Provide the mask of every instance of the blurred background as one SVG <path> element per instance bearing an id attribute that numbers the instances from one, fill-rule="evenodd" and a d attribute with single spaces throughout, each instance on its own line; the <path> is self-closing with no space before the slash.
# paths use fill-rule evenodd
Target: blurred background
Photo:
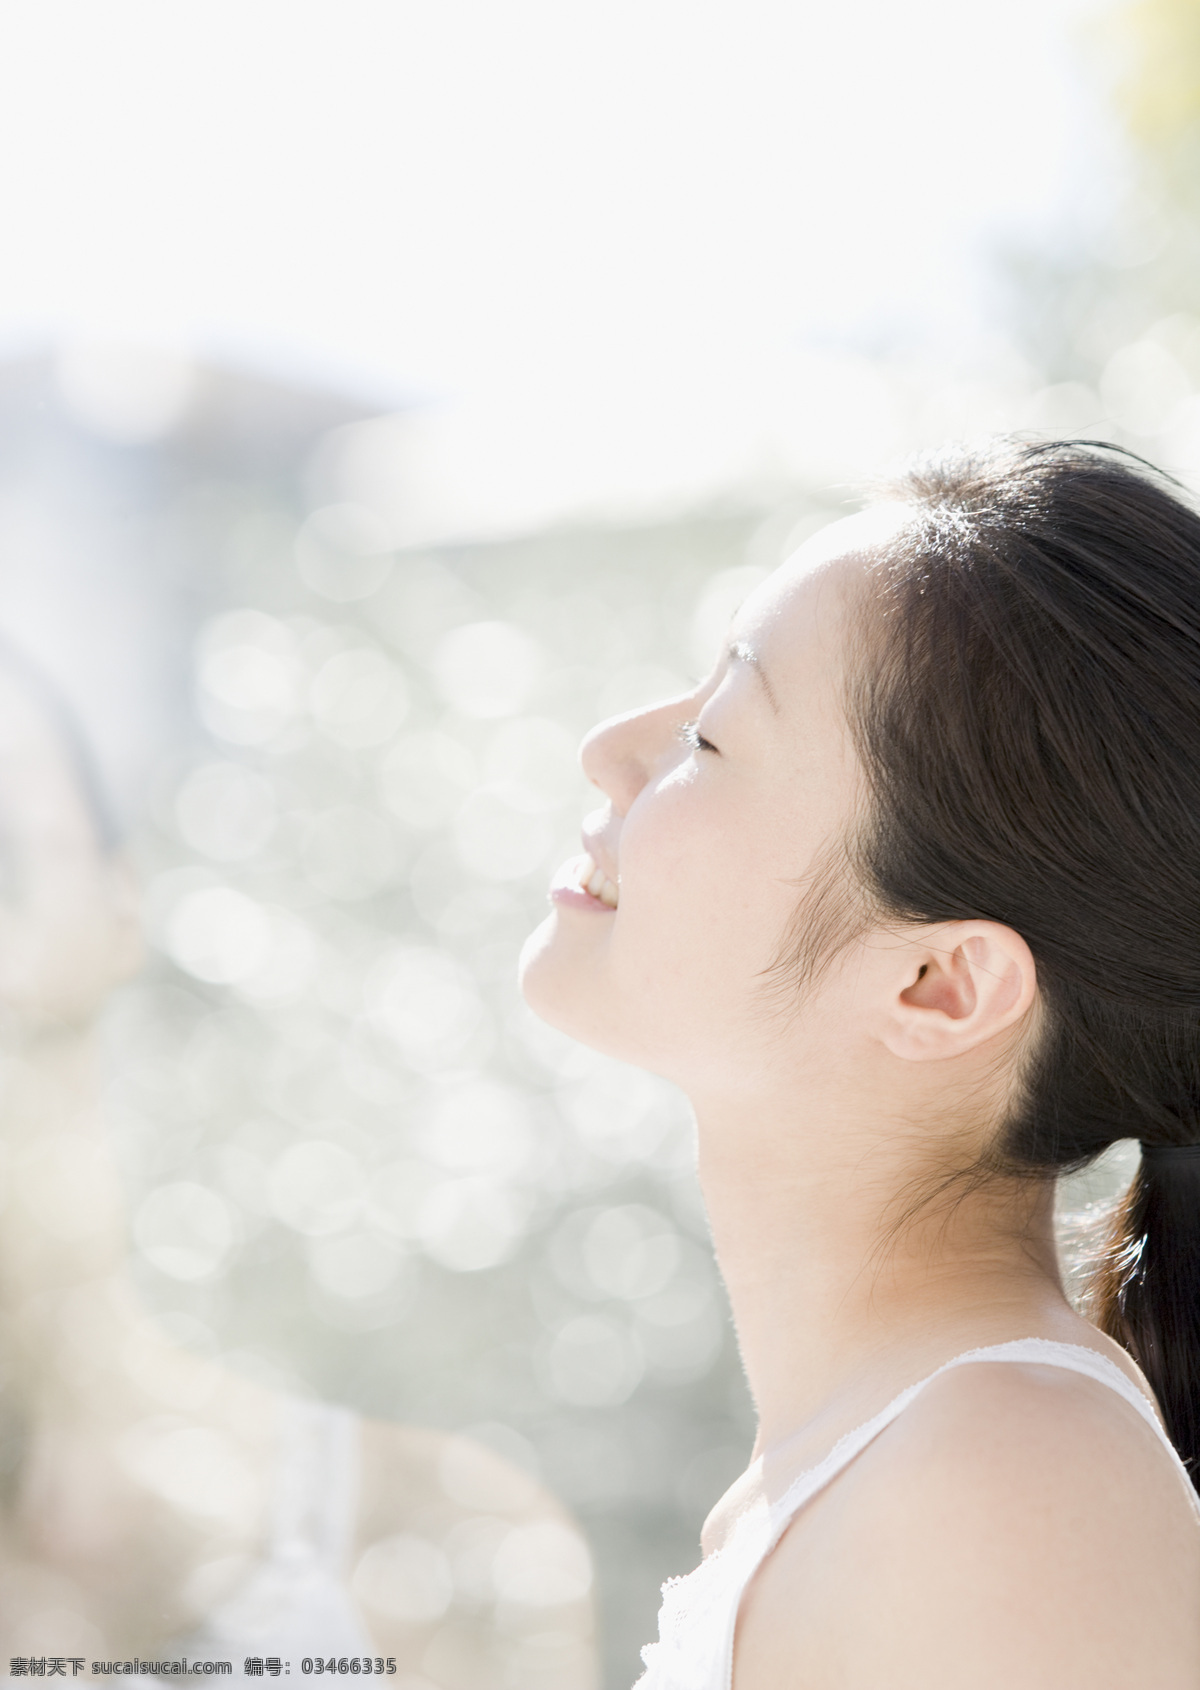
<path id="1" fill-rule="evenodd" d="M 695 1564 L 699 1522 L 747 1457 L 753 1422 L 695 1184 L 687 1106 L 666 1086 L 559 1039 L 523 1011 L 514 959 L 588 805 L 574 749 L 592 722 L 680 687 L 712 663 L 728 615 L 760 576 L 911 448 L 999 428 L 1119 440 L 1195 485 L 1200 475 L 1200 12 L 1185 0 L 1012 0 L 1003 9 L 941 0 L 743 1 L 409 0 L 0 0 L 0 638 L 30 659 L 75 714 L 139 877 L 149 963 L 107 1008 L 105 1110 L 119 1153 L 141 1292 L 176 1342 L 268 1383 L 388 1418 L 471 1431 L 555 1489 L 583 1522 L 594 1556 L 609 1688 L 632 1682 L 665 1577 Z"/>

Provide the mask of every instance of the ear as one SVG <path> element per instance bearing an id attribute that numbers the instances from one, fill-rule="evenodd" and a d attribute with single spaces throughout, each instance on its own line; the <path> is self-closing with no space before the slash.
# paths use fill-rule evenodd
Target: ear
<path id="1" fill-rule="evenodd" d="M 1036 968 L 1029 947 L 1016 931 L 996 922 L 954 922 L 928 931 L 926 939 L 906 951 L 904 969 L 894 977 L 884 1021 L 883 1042 L 893 1054 L 908 1060 L 938 1060 L 963 1054 L 1018 1023 L 1031 1007 L 1036 995 Z"/>

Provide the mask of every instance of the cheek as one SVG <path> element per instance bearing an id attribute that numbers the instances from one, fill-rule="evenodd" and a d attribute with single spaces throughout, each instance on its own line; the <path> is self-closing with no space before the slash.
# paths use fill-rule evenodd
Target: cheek
<path id="1" fill-rule="evenodd" d="M 683 985 L 690 996 L 703 986 L 706 994 L 740 992 L 771 962 L 795 897 L 780 861 L 770 815 L 759 815 L 753 806 L 729 803 L 727 793 L 701 791 L 696 787 L 657 793 L 655 804 L 631 808 L 621 836 L 621 903 L 612 937 L 613 967 L 649 984 L 646 971 L 653 970 L 655 984 Z"/>

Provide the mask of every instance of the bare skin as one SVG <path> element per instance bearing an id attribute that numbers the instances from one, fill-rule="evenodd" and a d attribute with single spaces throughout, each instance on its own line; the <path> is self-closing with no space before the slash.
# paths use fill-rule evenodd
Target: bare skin
<path id="1" fill-rule="evenodd" d="M 142 1309 L 127 1277 L 129 1250 L 123 1193 L 112 1160 L 101 1110 L 96 1025 L 108 994 L 141 963 L 134 888 L 125 865 L 101 849 L 73 769 L 52 727 L 21 685 L 0 671 L 0 813 L 8 874 L 0 904 L 0 1157 L 6 1198 L 0 1215 L 0 1446 L 7 1454 L 0 1486 L 0 1656 L 82 1654 L 88 1658 L 155 1658 L 243 1584 L 266 1549 L 280 1402 L 269 1390 L 171 1342 Z M 550 1690 L 591 1690 L 596 1681 L 590 1594 L 576 1581 L 523 1603 L 489 1584 L 487 1555 L 508 1541 L 577 1566 L 587 1558 L 574 1525 L 545 1489 L 485 1448 L 439 1431 L 369 1421 L 362 1427 L 360 1495 L 347 1576 L 397 1536 L 417 1537 L 461 1559 L 473 1547 L 472 1569 L 444 1614 L 414 1623 L 397 1611 L 386 1582 L 359 1577 L 351 1588 L 376 1653 L 395 1658 L 398 1673 L 437 1690 L 488 1690 L 535 1679 Z"/>
<path id="2" fill-rule="evenodd" d="M 781 997 L 774 966 L 797 905 L 856 816 L 863 786 L 842 708 L 847 660 L 878 543 L 904 513 L 886 509 L 829 529 L 753 594 L 736 619 L 730 651 L 698 692 L 600 727 L 584 745 L 584 766 L 609 803 L 584 829 L 592 859 L 620 890 L 616 908 L 561 900 L 526 948 L 524 986 L 532 1007 L 567 1033 L 678 1081 L 696 1107 L 701 1178 L 759 1418 L 758 1460 L 711 1515 L 704 1537 L 710 1551 L 761 1491 L 772 1496 L 907 1386 L 966 1349 L 1033 1335 L 1106 1353 L 1148 1394 L 1133 1362 L 1070 1307 L 1061 1287 L 1052 1235 L 1051 1192 L 1036 1183 L 1007 1182 L 913 1208 L 949 1168 L 970 1166 L 998 1130 L 1039 1014 L 1035 963 L 1020 934 L 988 920 L 904 928 L 867 925 L 805 992 Z M 752 1584 L 738 1621 L 735 1690 L 952 1690 L 1071 1690 L 1150 1682 L 1175 1690 L 1200 1682 L 1200 1533 L 1187 1488 L 1150 1430 L 1112 1390 L 1057 1369 L 992 1365 L 966 1368 L 938 1382 L 794 1523 Z"/>

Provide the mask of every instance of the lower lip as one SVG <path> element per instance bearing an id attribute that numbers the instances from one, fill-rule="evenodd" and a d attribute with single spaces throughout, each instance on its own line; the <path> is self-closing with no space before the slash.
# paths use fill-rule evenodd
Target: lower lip
<path id="1" fill-rule="evenodd" d="M 556 872 L 549 890 L 550 901 L 557 907 L 568 907 L 611 915 L 615 913 L 613 908 L 581 887 L 579 878 L 584 858 L 575 858 L 565 864 Z"/>

